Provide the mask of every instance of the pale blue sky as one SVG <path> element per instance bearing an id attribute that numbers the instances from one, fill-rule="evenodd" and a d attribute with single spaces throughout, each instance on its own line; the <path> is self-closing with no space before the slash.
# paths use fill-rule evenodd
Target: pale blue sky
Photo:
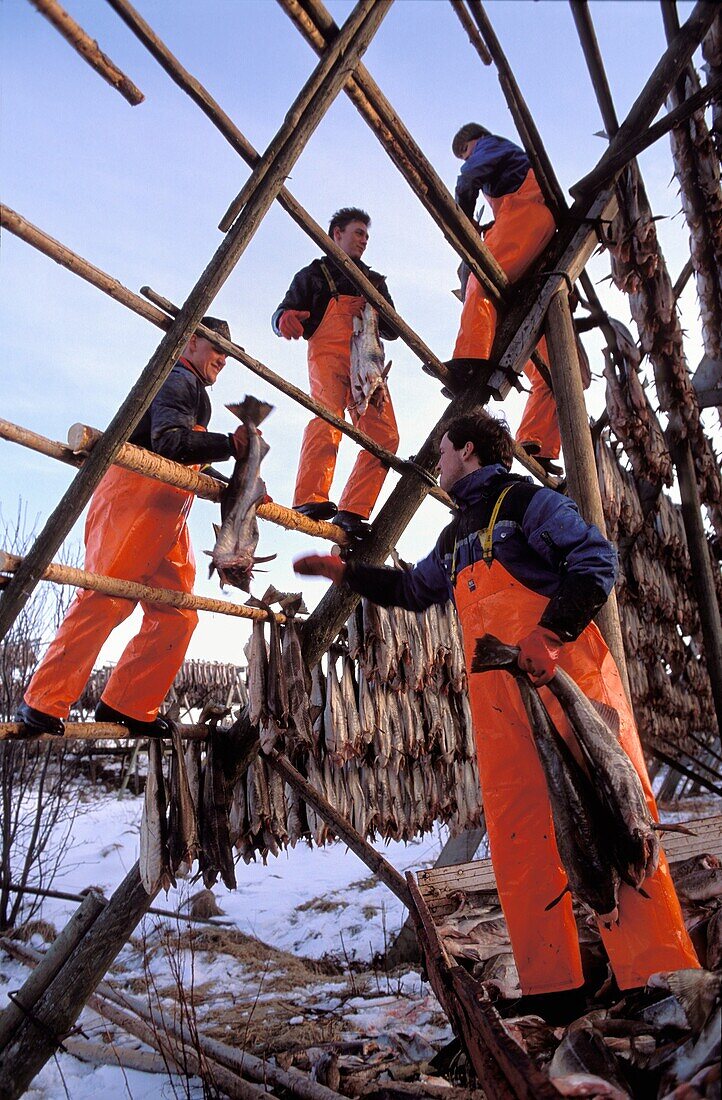
<path id="1" fill-rule="evenodd" d="M 2 201 L 135 291 L 146 283 L 177 302 L 183 300 L 220 242 L 217 222 L 249 174 L 247 167 L 102 0 L 68 0 L 67 9 L 147 96 L 135 109 L 96 75 L 26 0 L 1 0 L 0 29 Z M 0 257 L 4 417 L 59 440 L 75 420 L 104 427 L 150 356 L 161 334 L 152 326 L 5 232 Z M 322 225 L 339 205 L 361 204 L 373 217 L 367 262 L 387 275 L 398 310 L 442 359 L 451 356 L 460 307 L 452 293 L 458 260 L 346 96 L 340 95 L 292 171 L 289 188 Z M 275 0 L 138 0 L 138 9 L 186 67 L 206 86 L 258 149 L 266 146 L 317 59 Z M 459 165 L 450 152 L 451 137 L 460 124 L 474 119 L 515 140 L 515 133 L 493 69 L 483 67 L 446 0 L 396 0 L 364 58 L 370 71 L 452 191 Z M 565 188 L 588 171 L 604 150 L 600 120 L 568 7 L 564 2 L 505 1 L 486 5 Z M 268 323 L 294 272 L 318 254 L 312 243 L 276 203 L 212 307 L 229 320 L 234 339 L 279 373 L 306 389 L 305 345 L 276 339 Z M 654 3 L 604 2 L 591 5 L 619 116 L 623 118 L 665 46 L 659 6 Z M 290 505 L 305 412 L 231 360 L 211 393 L 217 431 L 235 426 L 224 404 L 251 392 L 278 405 L 264 432 L 272 448 L 263 468 L 270 494 Z M 418 360 L 398 341 L 387 349 L 393 361 L 390 384 L 401 432 L 401 455 L 413 453 L 443 408 L 438 385 L 420 371 Z M 2 443 L 4 517 L 14 516 L 19 495 L 42 523 L 73 476 L 69 468 L 8 443 Z M 666 138 L 641 158 L 655 213 L 666 216 L 659 230 L 673 279 L 688 258 L 687 239 Z M 238 661 L 246 627 L 204 614 L 189 655 Z M 279 553 L 268 575 L 278 587 L 294 586 L 291 558 L 309 546 L 309 540 L 262 523 L 259 553 Z M 429 500 L 399 544 L 402 555 L 413 560 L 428 550 L 447 513 Z M 213 505 L 197 501 L 190 521 L 199 567 L 197 591 L 219 595 L 217 580 L 208 583 L 202 551 L 212 546 Z M 683 301 L 689 360 L 695 367 L 701 353 L 695 295 L 690 286 Z M 626 301 L 604 283 L 598 289 L 616 316 L 628 320 Z M 336 497 L 357 450 L 348 440 L 341 445 Z M 522 401 L 514 396 L 504 408 L 513 427 L 519 419 Z M 345 0 L 328 3 L 339 23 L 352 8 Z M 603 388 L 595 381 L 589 400 L 594 412 L 601 410 Z M 591 268 L 597 280 L 609 273 L 604 256 Z M 593 338 L 587 342 L 597 374 L 602 366 Z M 324 586 L 305 582 L 312 604 Z M 116 657 L 125 629 L 105 652 Z"/>

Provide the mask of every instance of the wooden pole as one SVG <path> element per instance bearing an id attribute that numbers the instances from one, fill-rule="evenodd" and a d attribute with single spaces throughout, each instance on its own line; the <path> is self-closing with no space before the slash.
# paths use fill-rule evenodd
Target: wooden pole
<path id="1" fill-rule="evenodd" d="M 329 826 L 336 836 L 340 838 L 395 895 L 406 907 L 411 908 L 411 900 L 406 882 L 401 874 L 358 833 L 346 818 L 297 771 L 286 757 L 272 749 L 265 757 L 268 763 L 315 811 Z"/>
<path id="2" fill-rule="evenodd" d="M 226 488 L 225 484 L 210 476 L 196 471 L 133 444 L 125 443 L 115 457 L 114 464 L 170 485 L 193 492 L 197 496 L 219 503 Z M 314 521 L 300 513 L 274 502 L 270 502 L 257 506 L 257 515 L 286 529 L 325 539 L 340 545 L 348 545 L 348 536 L 336 525 L 322 521 Z M 68 445 L 74 453 L 88 454 L 103 436 L 102 431 L 77 422 L 68 430 Z"/>
<path id="3" fill-rule="evenodd" d="M 90 264 L 9 208 L 0 204 L 0 221 L 3 227 L 121 303 L 166 331 L 173 317 L 177 316 L 178 308 L 148 287 L 142 289 L 156 300 L 166 303 L 167 309 L 162 311 L 143 297 L 135 294 L 111 276 Z M 241 347 L 198 324 L 195 331 L 207 335 L 229 356 L 240 362 L 254 373 L 316 415 L 325 420 L 396 472 L 412 472 L 414 464 L 397 457 L 386 450 L 368 436 L 250 355 Z M 434 497 L 449 506 L 448 497 L 437 487 L 431 492 Z M 52 454 L 65 462 L 64 456 Z"/>
<path id="4" fill-rule="evenodd" d="M 140 104 L 145 98 L 143 94 L 135 85 L 100 49 L 96 40 L 92 39 L 66 11 L 54 0 L 29 0 L 33 5 L 60 33 L 89 65 L 108 83 L 113 87 L 133 106 Z"/>
<path id="5" fill-rule="evenodd" d="M 39 741 L 57 745 L 63 745 L 70 740 L 92 741 L 99 740 L 131 740 L 137 745 L 139 739 L 131 737 L 127 727 L 116 723 L 96 722 L 65 722 L 65 736 L 59 736 L 45 733 L 33 736 L 22 735 L 23 727 L 21 723 L 11 722 L 0 722 L 0 741 L 10 740 Z M 181 737 L 188 740 L 207 740 L 208 729 L 202 725 L 183 724 L 179 727 Z"/>
<path id="6" fill-rule="evenodd" d="M 263 609 L 234 604 L 228 601 L 215 599 L 178 591 L 147 586 L 134 581 L 105 576 L 66 565 L 52 563 L 43 570 L 42 579 L 58 584 L 77 587 L 136 602 L 140 601 L 183 609 L 201 610 L 249 620 L 268 621 L 268 614 Z M 24 558 L 0 550 L 0 572 L 17 574 L 21 569 Z M 278 622 L 285 622 L 285 616 L 279 613 L 274 616 Z"/>
<path id="7" fill-rule="evenodd" d="M 570 495 L 577 504 L 584 519 L 593 524 L 606 536 L 606 523 L 604 515 L 588 416 L 585 404 L 574 330 L 566 287 L 560 289 L 551 301 L 547 313 L 546 332 L 557 411 Z M 629 700 L 631 699 L 621 625 L 614 588 L 607 601 L 595 618 L 617 665 Z"/>
<path id="8" fill-rule="evenodd" d="M 466 32 L 470 42 L 476 51 L 485 67 L 492 65 L 492 58 L 465 6 L 463 0 L 450 0 L 451 5 L 461 24 Z"/>
<path id="9" fill-rule="evenodd" d="M 107 900 L 97 891 L 92 889 L 80 900 L 81 904 L 51 945 L 36 968 L 0 1015 L 0 1051 L 5 1048 L 38 999 L 58 973 L 105 906 Z"/>
<path id="10" fill-rule="evenodd" d="M 557 222 L 567 208 L 567 203 L 536 125 L 509 63 L 480 0 L 468 0 L 469 9 L 496 67 L 500 86 L 530 160 L 538 183 L 547 203 Z"/>
<path id="11" fill-rule="evenodd" d="M 163 383 L 186 343 L 240 258 L 274 200 L 290 170 L 366 48 L 388 9 L 386 0 L 369 9 L 367 0 L 355 8 L 332 46 L 337 60 L 288 141 L 282 148 L 273 167 L 268 171 L 190 293 L 181 310 L 108 427 L 100 445 L 94 449 L 44 526 L 36 541 L 0 599 L 0 640 L 4 637 L 29 598 L 43 571 L 77 519 L 110 465 L 119 446 L 127 440 Z"/>
<path id="12" fill-rule="evenodd" d="M 9 884 L 8 888 L 10 892 L 28 894 L 41 897 L 63 900 L 82 902 L 90 895 L 80 895 L 64 891 L 15 886 L 14 884 Z M 192 916 L 189 911 L 183 913 L 162 908 L 152 907 L 147 911 L 154 915 L 162 916 L 185 922 L 207 924 L 213 927 L 228 925 L 234 922 L 227 920 L 219 920 Z M 103 904 L 107 904 L 107 899 L 100 894 Z"/>

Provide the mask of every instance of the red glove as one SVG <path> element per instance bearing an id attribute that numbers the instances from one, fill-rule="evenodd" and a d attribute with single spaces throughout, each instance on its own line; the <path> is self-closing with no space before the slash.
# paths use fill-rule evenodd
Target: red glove
<path id="1" fill-rule="evenodd" d="M 519 667 L 529 674 L 536 686 L 543 686 L 554 676 L 564 642 L 554 633 L 538 624 L 527 636 L 520 640 L 518 662 Z"/>
<path id="2" fill-rule="evenodd" d="M 286 339 L 297 339 L 303 336 L 303 326 L 302 322 L 310 317 L 310 311 L 294 310 L 288 309 L 283 312 L 280 317 L 278 323 L 278 328 L 282 336 Z"/>
<path id="3" fill-rule="evenodd" d="M 338 555 L 329 555 L 309 554 L 294 560 L 294 571 L 299 575 L 319 576 L 326 577 L 336 584 L 340 584 L 344 578 L 347 566 Z"/>
<path id="4" fill-rule="evenodd" d="M 236 458 L 242 459 L 247 456 L 249 447 L 249 440 L 247 427 L 241 423 L 230 436 L 231 444 Z"/>
<path id="5" fill-rule="evenodd" d="M 355 297 L 350 304 L 351 317 L 361 318 L 366 304 L 366 299 L 362 297 Z"/>

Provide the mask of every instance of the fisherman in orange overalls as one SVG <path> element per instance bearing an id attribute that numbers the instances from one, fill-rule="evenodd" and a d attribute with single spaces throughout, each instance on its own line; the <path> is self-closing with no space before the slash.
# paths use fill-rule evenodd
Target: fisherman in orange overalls
<path id="1" fill-rule="evenodd" d="M 85 526 L 85 570 L 180 592 L 192 592 L 195 575 L 195 563 L 186 522 L 194 494 L 113 465 L 99 484 L 91 500 Z M 247 454 L 248 432 L 241 424 L 233 434 L 206 432 L 212 409 L 206 390 L 225 366 L 226 354 L 204 337 L 194 334 L 128 441 L 171 459 L 194 467 Z M 142 602 L 143 616 L 140 632 L 130 641 L 112 672 L 95 712 L 96 721 L 123 723 L 133 736 L 168 736 L 170 722 L 157 714 L 183 660 L 198 619 L 196 611 Z M 131 614 L 136 603 L 90 590 L 79 591 L 46 654 L 33 675 L 15 719 L 31 734 L 45 732 L 62 735 L 71 704 L 79 698 L 101 648 L 114 628 Z M 204 316 L 202 324 L 230 340 L 230 330 L 226 321 Z"/>
<path id="2" fill-rule="evenodd" d="M 595 526 L 585 523 L 572 500 L 510 472 L 514 445 L 505 424 L 484 412 L 454 420 L 440 442 L 440 483 L 460 508 L 430 554 L 409 571 L 380 568 L 332 556 L 310 555 L 296 562 L 298 573 L 325 576 L 380 604 L 417 611 L 455 599 L 469 668 L 477 639 L 488 632 L 520 648 L 518 662 L 539 687 L 550 680 L 558 663 L 577 683 L 586 696 L 616 710 L 619 721 L 619 740 L 638 772 L 653 817 L 657 812 L 634 720 L 614 661 L 593 619 L 615 584 L 617 553 Z M 551 1021 L 578 1017 L 584 1009 L 582 964 L 570 894 L 549 910 L 546 906 L 562 892 L 567 881 L 558 853 L 546 783 L 519 691 L 509 674 L 499 671 L 469 676 L 483 802 L 499 896 L 509 931 L 526 1011 L 542 1013 Z M 685 927 L 664 854 L 655 873 L 644 880 L 645 897 L 624 883 L 619 886 L 619 925 L 598 928 L 620 990 L 644 985 L 652 973 L 700 966 Z M 562 736 L 573 746 L 575 738 L 555 698 L 542 686 L 541 697 Z"/>
<path id="3" fill-rule="evenodd" d="M 506 139 L 491 133 L 478 123 L 469 123 L 460 128 L 452 142 L 452 153 L 464 162 L 456 184 L 456 200 L 466 215 L 473 220 L 480 190 L 489 201 L 494 217 L 493 225 L 484 232 L 484 243 L 512 283 L 518 281 L 537 259 L 551 239 L 555 230 L 554 218 L 546 204 L 525 151 Z M 560 455 L 560 436 L 555 404 L 548 377 L 544 377 L 530 360 L 524 369 L 532 388 L 517 434 L 518 442 L 551 473 L 561 473 L 561 469 L 552 461 Z M 497 311 L 474 275 L 468 274 L 460 326 L 450 366 L 453 373 L 456 360 L 489 358 L 496 330 Z M 542 336 L 537 349 L 548 365 L 546 341 Z"/>
<path id="4" fill-rule="evenodd" d="M 347 408 L 354 424 L 387 450 L 396 453 L 400 439 L 390 397 L 379 407 L 371 402 L 360 417 L 351 404 L 350 363 L 350 345 L 354 317 L 360 317 L 366 303 L 347 274 L 330 259 L 325 257 L 315 260 L 296 274 L 283 300 L 271 318 L 275 333 L 289 340 L 303 336 L 308 342 L 308 364 L 311 395 L 341 418 Z M 306 427 L 302 444 L 294 496 L 294 509 L 316 520 L 331 520 L 355 538 L 364 538 L 370 528 L 367 522 L 388 472 L 378 459 L 362 449 L 337 506 L 329 498 L 341 435 L 338 429 L 316 416 Z M 349 207 L 335 213 L 329 227 L 329 235 L 389 302 L 393 305 L 384 277 L 360 261 L 368 241 L 369 215 L 361 209 Z M 379 318 L 379 333 L 385 339 L 395 339 L 398 335 Z"/>

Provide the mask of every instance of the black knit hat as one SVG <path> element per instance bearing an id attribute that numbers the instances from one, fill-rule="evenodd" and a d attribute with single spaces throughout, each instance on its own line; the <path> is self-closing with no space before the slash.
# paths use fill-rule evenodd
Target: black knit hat
<path id="1" fill-rule="evenodd" d="M 201 320 L 201 324 L 217 333 L 229 341 L 231 341 L 231 332 L 227 321 L 210 316 L 204 316 Z"/>

